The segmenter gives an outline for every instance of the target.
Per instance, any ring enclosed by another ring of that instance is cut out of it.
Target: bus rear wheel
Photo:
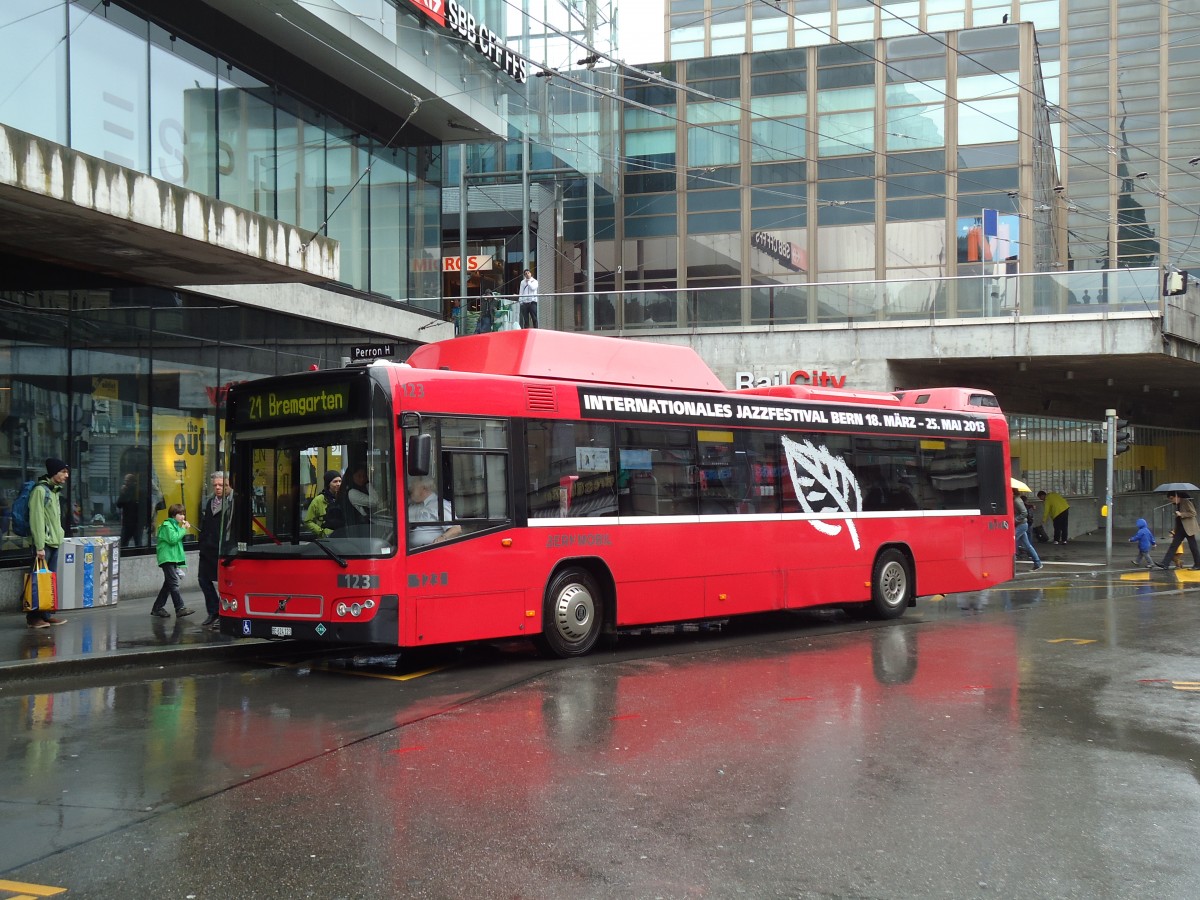
[[[553,580],[546,592],[543,613],[543,630],[538,643],[546,653],[561,658],[570,658],[585,655],[594,647],[601,632],[603,619],[603,600],[598,586],[592,576],[582,569],[573,567],[562,570]]]
[[[897,549],[886,549],[877,556],[873,570],[871,587],[872,598],[867,606],[870,616],[877,619],[893,619],[901,616],[913,599],[914,586],[911,568],[907,557]]]

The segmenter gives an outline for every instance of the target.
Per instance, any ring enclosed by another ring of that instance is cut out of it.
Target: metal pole
[[[522,218],[522,269],[534,269],[530,259],[531,244],[530,239],[530,207],[531,203],[529,178],[530,174],[530,140],[527,136],[522,139]]]
[[[459,321],[465,324],[468,306],[467,275],[467,227],[468,205],[467,180],[467,147],[466,143],[460,143],[460,174],[459,181],[460,193],[459,216],[459,236],[460,316]]]
[[[595,173],[587,175],[587,235],[586,239],[587,259],[586,277],[587,291],[587,297],[583,320],[583,331],[588,332],[594,331],[595,280]]]
[[[1106,565],[1112,565],[1112,539],[1114,513],[1113,504],[1113,490],[1116,422],[1117,410],[1109,408],[1105,412],[1107,427],[1106,458],[1106,481],[1105,504],[1106,515],[1105,530]]]

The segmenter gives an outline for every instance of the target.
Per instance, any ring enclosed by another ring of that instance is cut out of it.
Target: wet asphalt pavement
[[[430,671],[406,672],[389,657],[201,661],[45,680],[0,682],[5,761],[0,780],[0,899],[9,883],[63,887],[68,897],[627,898],[753,897],[758,898],[1194,898],[1200,891],[1200,653],[1200,572],[1150,573],[1083,566],[1027,574],[991,592],[926,599],[896,623],[862,625],[833,612],[783,616],[707,633],[667,628],[623,636],[616,647],[574,662],[541,661],[519,643],[445,654]]]

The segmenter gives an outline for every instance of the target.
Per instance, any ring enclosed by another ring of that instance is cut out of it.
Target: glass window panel
[[[1016,94],[1019,89],[1016,73],[1006,74],[987,73],[988,74],[965,77],[960,77],[957,83],[956,94],[960,102],[979,98],[986,99]]]
[[[694,433],[686,429],[643,426],[623,426],[618,428],[618,491],[619,513],[624,516],[696,515],[698,511]]]
[[[216,134],[216,62],[214,58],[192,48],[181,40],[151,43],[150,52],[151,176],[208,195],[215,195],[218,148]]]
[[[785,182],[802,182],[806,180],[807,166],[804,161],[797,161],[767,165],[755,165],[751,170],[751,180],[753,184],[759,184]]]
[[[773,94],[784,94],[797,98],[802,104],[806,85],[806,79],[803,72],[782,72],[751,76],[751,103],[758,99],[764,99]]]
[[[873,86],[875,78],[875,64],[869,62],[860,64],[819,69],[817,75],[818,87],[821,93],[857,86]]]
[[[833,161],[823,161],[818,163],[817,181],[822,181],[851,177],[868,177],[874,175],[876,158],[872,156],[857,156],[855,157],[846,157]]]
[[[1020,8],[1020,20],[1032,22],[1039,33],[1040,38],[1042,32],[1058,28],[1060,24],[1059,0],[1048,0],[1048,2],[1030,2],[1022,2]]]
[[[712,58],[689,62],[686,69],[687,84],[696,85],[700,84],[702,79],[711,79],[735,77],[740,75],[740,59],[725,56],[724,58]]]
[[[806,99],[804,94],[782,94],[774,96],[762,96],[750,98],[750,107],[752,116],[767,116],[772,117],[795,116],[802,116],[806,111]]]
[[[942,198],[929,198],[906,200],[889,200],[886,206],[886,216],[889,221],[901,221],[922,220],[941,215],[946,215],[946,201]]]
[[[802,117],[790,119],[751,121],[751,156],[752,162],[779,161],[805,157],[805,142],[807,135]]]
[[[889,151],[901,151],[944,146],[946,142],[945,129],[945,113],[943,105],[929,105],[931,106],[889,109],[887,113],[887,147]]]
[[[669,130],[625,133],[625,152],[627,156],[648,156],[673,154],[676,148],[675,143],[675,130]]]
[[[869,110],[857,112],[823,115],[818,117],[818,155],[823,156],[834,156],[856,154],[874,148],[874,112]]]
[[[673,128],[676,111],[676,106],[672,103],[653,110],[642,109],[634,107],[626,108],[624,115],[624,125],[627,131],[643,129],[663,129],[669,127]]]
[[[731,211],[729,212],[695,213],[687,215],[687,221],[688,233],[693,234],[724,232],[740,229],[741,225],[741,219],[740,212]]]
[[[1017,74],[1019,61],[1015,50],[999,50],[993,51],[978,52],[959,56],[959,77],[965,77],[996,72],[1009,74],[1014,82],[1018,81]],[[976,29],[982,31],[989,31],[995,29]],[[971,32],[961,32],[966,34]]]
[[[395,298],[403,298],[407,289],[405,274],[409,269],[407,233],[408,221],[406,201],[410,179],[402,164],[404,158],[399,151],[377,149],[373,155],[368,187],[370,210],[370,291]]]
[[[727,122],[735,122],[740,119],[741,111],[739,104],[727,102],[708,102],[702,101],[688,104],[686,108],[687,121],[691,124],[697,125]]]
[[[370,160],[359,138],[331,132],[328,137],[328,145],[326,158],[329,205],[327,233],[340,242],[340,267],[341,281],[360,289],[366,289],[367,245],[366,237],[369,226],[367,211],[367,190],[359,190],[359,180]]]
[[[918,104],[943,104],[946,98],[946,84],[944,80],[936,80],[925,83],[917,82],[903,82],[886,85],[886,106],[898,106]]]
[[[930,32],[958,31],[965,27],[965,11],[946,13],[927,13],[927,27]]]
[[[624,203],[626,216],[674,214],[676,210],[677,200],[675,193],[658,195],[643,195],[627,198]]]
[[[528,470],[527,500],[530,518],[543,518],[609,516],[617,514],[617,496],[629,493],[628,472],[618,470],[613,425],[597,423],[546,421],[530,421],[526,426]],[[570,479],[570,492],[564,496],[564,479]]]
[[[782,228],[793,228],[803,226],[807,220],[807,212],[805,207],[794,207],[772,208],[765,207],[751,209],[751,229],[756,230],[770,230]]]
[[[730,165],[739,162],[740,154],[739,127],[735,125],[719,125],[706,128],[692,127],[688,129],[688,166]]]
[[[752,208],[783,205],[804,207],[807,198],[808,188],[806,184],[780,185],[769,188],[752,188],[750,200]]]
[[[47,3],[39,10],[30,10],[25,3],[0,4],[0,121],[12,127],[63,145],[67,144],[66,99],[67,70],[66,15],[64,5]]]
[[[272,92],[263,84],[235,68],[227,68],[218,83],[218,103],[217,118],[219,133],[218,160],[218,195],[221,200],[268,217],[275,217],[275,141],[276,137],[275,114]]]
[[[875,91],[871,88],[852,88],[839,90],[822,90],[817,95],[817,109],[820,113],[862,109],[872,109],[875,104]]]
[[[326,194],[325,185],[325,129],[320,125],[324,118],[314,111],[295,104],[295,111],[281,108],[277,111],[278,183],[278,219],[315,232],[320,228],[325,217]]]
[[[117,24],[114,19],[131,19],[130,15],[114,7],[108,9],[113,19],[91,14],[91,10],[71,5],[70,10],[71,31],[70,48],[70,76],[71,146],[80,152],[141,172],[149,172],[148,102],[149,96],[147,75],[148,27],[144,20],[132,20],[128,24],[141,30],[140,36]]]
[[[969,104],[961,104],[959,108],[958,139],[960,144],[1000,143],[1018,140],[1019,134],[1016,123],[1018,122],[1018,97],[995,100],[977,100]]]
[[[654,237],[672,235],[676,233],[676,216],[657,216],[634,218],[627,219],[625,223],[625,235],[630,238],[649,237]]]
[[[887,161],[887,174],[901,174],[907,172],[940,171],[945,169],[945,151],[926,151],[903,154],[889,154]]]
[[[737,210],[740,206],[741,190],[689,190],[687,194],[687,211],[692,212],[699,212],[719,210]]]

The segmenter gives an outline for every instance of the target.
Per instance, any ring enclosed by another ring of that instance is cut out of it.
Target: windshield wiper
[[[348,568],[348,562],[329,546],[320,538],[315,536],[310,538],[311,542],[315,544],[332,559],[339,564],[341,568]]]

